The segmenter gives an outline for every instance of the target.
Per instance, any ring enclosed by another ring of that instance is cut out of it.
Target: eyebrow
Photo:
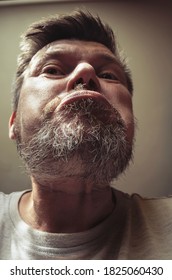
[[[112,64],[118,64],[120,67],[121,65],[120,61],[119,63],[119,58],[118,60],[115,56],[105,53],[101,54],[103,53],[100,53],[100,58],[107,62],[107,63]],[[99,57],[99,54],[98,55]]]

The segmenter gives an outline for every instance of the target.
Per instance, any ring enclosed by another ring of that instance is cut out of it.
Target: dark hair
[[[22,38],[20,46],[21,52],[18,58],[18,62],[16,76],[13,85],[13,108],[15,112],[17,109],[20,92],[23,80],[23,74],[33,56],[42,48],[46,45],[54,41],[64,39],[74,39],[88,41],[92,41],[100,43],[104,45],[109,49],[120,59],[117,49],[113,31],[107,24],[103,24],[98,16],[95,17],[88,12],[77,11],[67,15],[55,16],[47,18],[32,24],[22,36]],[[121,61],[122,66],[126,75],[127,82],[129,91],[132,93],[133,89],[130,73],[125,63]]]

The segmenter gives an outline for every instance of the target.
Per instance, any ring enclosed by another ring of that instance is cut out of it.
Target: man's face
[[[19,151],[24,160],[29,171],[35,177],[40,179],[44,173],[49,179],[61,176],[81,176],[82,178],[91,176],[98,181],[109,181],[125,169],[131,157],[132,146],[134,131],[132,104],[131,95],[127,88],[126,78],[123,70],[119,63],[109,49],[99,43],[74,40],[59,40],[48,45],[36,53],[32,59],[24,75],[24,81],[21,90],[17,113],[15,121],[15,133]]]

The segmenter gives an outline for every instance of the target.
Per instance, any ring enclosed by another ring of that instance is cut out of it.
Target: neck
[[[25,222],[32,226],[33,228],[48,232],[61,233],[77,232],[88,230],[103,220],[111,213],[114,208],[114,202],[111,188],[108,186],[103,186],[99,187],[85,181],[71,180],[67,182],[63,180],[52,187],[46,186],[42,186],[39,184],[32,178],[32,192],[25,194],[22,198],[19,205],[19,209],[21,216]]]

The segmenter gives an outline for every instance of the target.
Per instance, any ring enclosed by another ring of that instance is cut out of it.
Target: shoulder
[[[8,218],[9,212],[9,210],[10,206],[9,208],[11,198],[12,196],[12,192],[11,194],[7,194],[0,192],[0,222],[1,226],[4,220],[5,222]]]
[[[20,191],[16,192],[13,192],[9,194],[6,194],[2,192],[0,192],[0,219],[1,221],[3,217],[4,218],[7,213],[9,213],[11,206],[11,204],[18,204],[18,202],[21,196],[25,191]]]
[[[138,194],[134,194],[130,195],[117,190],[115,190],[116,201],[118,211],[119,223],[123,217],[123,227],[121,231],[122,241],[122,248],[121,252],[127,252],[127,258],[132,259],[171,259],[172,257],[172,196],[162,197],[157,197],[151,198],[143,197]],[[123,256],[126,258],[126,255]]]
[[[7,206],[10,200],[11,194],[7,194],[0,192],[0,209],[1,209],[0,213],[2,213],[3,209]]]
[[[116,189],[114,189],[114,192],[116,197],[119,201],[123,201],[128,202],[131,204],[140,205],[144,206],[144,205],[148,207],[149,206],[156,206],[156,207],[160,205],[161,206],[171,207],[172,209],[172,195],[167,196],[163,197],[145,197],[140,195],[136,193],[131,194],[125,193]]]
[[[138,206],[143,209],[154,212],[154,211],[163,213],[162,212],[164,208],[165,211],[169,211],[172,215],[172,195],[164,197],[143,197],[137,194],[132,194],[131,196],[131,200],[133,204]]]
[[[172,228],[172,197],[171,195],[166,197],[155,197],[149,198],[138,195],[140,194],[135,193],[131,195],[122,192],[117,190],[115,190],[115,194],[117,198],[117,203],[124,205],[125,205],[125,209],[127,212],[127,216],[131,218],[132,218],[133,222],[135,220],[146,220],[151,223],[156,223],[157,225],[170,224]]]
[[[18,194],[22,192],[13,192],[9,194],[6,194],[2,192],[0,192],[0,207],[5,205],[9,202],[11,198],[17,194]]]

